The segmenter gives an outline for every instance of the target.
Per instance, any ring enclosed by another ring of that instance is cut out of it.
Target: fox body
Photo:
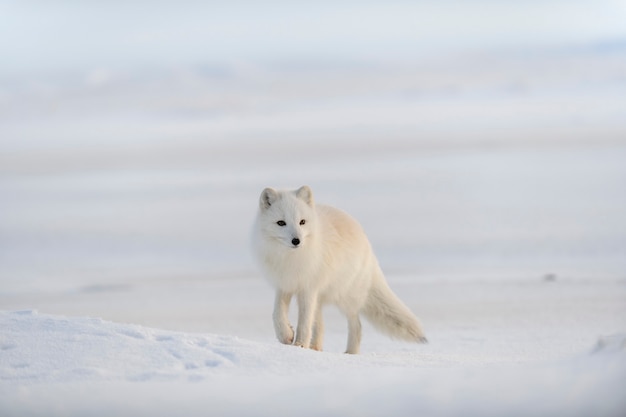
[[[254,227],[252,242],[254,251],[265,274],[276,289],[273,318],[276,335],[280,342],[318,350],[322,349],[324,328],[321,308],[326,304],[335,304],[348,319],[348,334],[347,353],[359,353],[361,338],[360,314],[364,315],[376,328],[394,338],[423,343],[426,341],[418,320],[404,304],[396,297],[387,284],[366,235],[357,221],[341,210],[328,206],[315,204],[311,189],[306,185],[294,191],[280,191],[270,188],[264,189],[260,196],[258,213]],[[298,321],[295,334],[288,318],[289,303],[295,295],[298,305]]]

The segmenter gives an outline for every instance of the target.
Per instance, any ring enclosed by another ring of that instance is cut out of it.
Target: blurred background
[[[626,279],[626,1],[335,1],[300,2],[208,1],[0,1],[0,309],[37,308],[50,313],[89,315],[181,329],[221,331],[218,315],[238,320],[237,311],[257,293],[259,304],[271,309],[271,291],[254,266],[247,243],[262,188],[312,186],[318,201],[344,208],[362,223],[391,281]]]

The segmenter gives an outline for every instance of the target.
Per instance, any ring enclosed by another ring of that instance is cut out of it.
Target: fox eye
[[[302,219],[299,224],[301,225],[305,225],[306,221],[303,219]]]
[[[286,222],[282,220],[280,220],[275,223],[280,226],[282,226],[280,227],[286,226]]]

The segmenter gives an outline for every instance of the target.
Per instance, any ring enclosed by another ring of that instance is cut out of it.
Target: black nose
[[[293,238],[292,241],[291,241],[294,246],[298,246],[300,244],[300,240],[297,238]]]

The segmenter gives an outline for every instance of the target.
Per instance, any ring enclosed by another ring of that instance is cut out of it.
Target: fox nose
[[[300,244],[300,240],[297,238],[293,238],[291,242],[294,246],[298,246]]]

